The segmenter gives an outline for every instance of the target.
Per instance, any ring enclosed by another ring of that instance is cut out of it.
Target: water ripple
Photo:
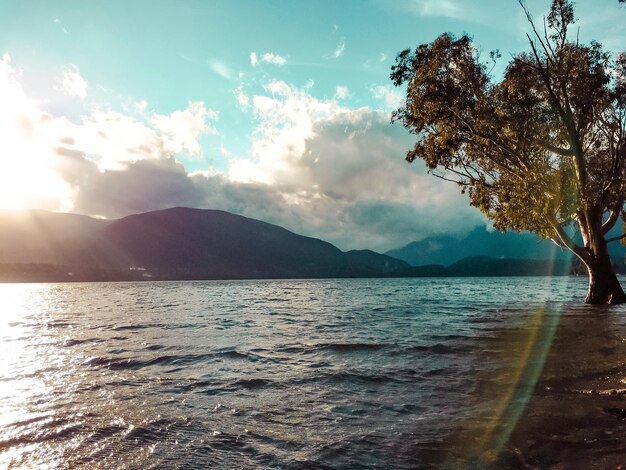
[[[131,468],[416,468],[416,455],[450,430],[466,404],[473,353],[480,343],[503,327],[514,329],[514,319],[533,307],[510,299],[511,281],[490,278],[488,292],[482,280],[429,279],[169,282],[17,285],[8,287],[18,306],[0,329],[0,467]],[[540,279],[516,279],[519,298],[532,297],[537,304],[550,297],[556,306],[572,300],[581,282],[565,278],[558,289]],[[476,289],[485,291],[476,302]],[[457,294],[441,297],[452,288]]]

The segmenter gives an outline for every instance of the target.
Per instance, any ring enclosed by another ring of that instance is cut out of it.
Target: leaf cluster
[[[466,35],[458,38],[446,33],[430,43],[402,51],[397,57],[390,78],[396,86],[406,86],[406,98],[402,106],[392,113],[392,121],[399,121],[417,137],[414,147],[407,152],[406,159],[410,162],[421,158],[435,176],[456,182],[469,195],[471,203],[492,219],[497,229],[530,230],[564,244],[558,233],[562,227],[574,221],[580,224],[594,215],[621,210],[626,192],[626,53],[614,58],[595,42],[585,45],[569,38],[568,31],[575,20],[572,2],[565,0],[555,0],[542,28],[538,29],[524,5],[533,33],[528,35],[530,50],[513,56],[501,81],[493,80],[470,38]]]

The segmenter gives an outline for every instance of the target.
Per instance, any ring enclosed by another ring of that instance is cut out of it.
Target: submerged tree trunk
[[[585,302],[589,304],[615,304],[626,303],[626,296],[617,278],[606,246],[606,242],[602,238],[598,253],[593,255],[590,261],[585,263],[586,265],[589,277],[589,287]]]

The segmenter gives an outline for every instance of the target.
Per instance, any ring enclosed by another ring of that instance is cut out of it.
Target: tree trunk
[[[603,239],[603,245],[600,251],[586,267],[589,275],[589,287],[585,302],[589,304],[615,304],[626,303],[626,296],[616,276],[606,248],[606,243]]]

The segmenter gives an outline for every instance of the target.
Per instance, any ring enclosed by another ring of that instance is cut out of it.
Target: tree
[[[626,298],[613,269],[608,253],[606,235],[623,214],[626,191],[626,52],[613,57],[596,42],[586,45],[570,38],[570,27],[575,22],[573,4],[568,0],[553,0],[550,11],[540,28],[536,26],[523,0],[519,1],[527,16],[532,33],[527,34],[530,50],[513,56],[501,80],[496,81],[469,37],[456,38],[450,34],[442,34],[434,42],[399,52],[390,77],[396,86],[406,85],[406,98],[400,108],[393,112],[391,121],[399,121],[416,136],[416,144],[406,155],[407,161],[424,160],[431,174],[455,182],[469,195],[470,203],[489,217],[497,229],[534,232],[573,252],[586,267],[589,277],[589,288],[585,302],[595,304],[625,303]],[[489,55],[494,63],[501,56],[497,51]],[[582,243],[577,242],[576,230],[580,232]]]

